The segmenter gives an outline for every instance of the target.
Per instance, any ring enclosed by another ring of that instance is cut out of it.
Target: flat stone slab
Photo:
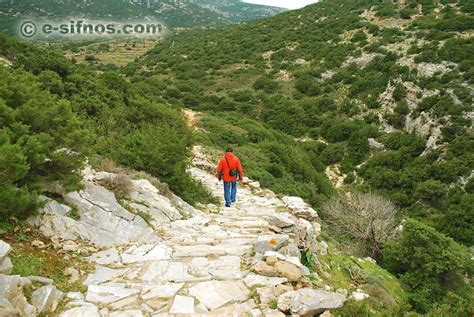
[[[107,304],[112,303],[125,298],[132,295],[139,293],[138,289],[126,288],[124,284],[116,283],[110,283],[103,285],[90,285],[87,292],[86,296],[86,300],[89,302]]]
[[[288,280],[287,278],[271,277],[264,276],[253,273],[249,273],[245,278],[244,280],[245,284],[249,287],[253,287],[254,286],[259,285],[267,287],[272,287],[287,282]]]
[[[86,258],[88,259],[88,260],[96,263],[102,265],[107,265],[115,263],[120,263],[121,259],[119,255],[117,250],[114,248],[109,248],[111,249],[104,250],[96,253]]]
[[[93,274],[89,274],[87,278],[83,283],[85,285],[98,285],[102,283],[106,282],[118,277],[122,276],[127,273],[130,269],[126,268],[122,269],[112,269],[105,267],[99,266]]]
[[[172,249],[167,246],[163,244],[159,244],[157,245],[143,245],[138,247],[134,246],[125,251],[121,256],[124,264],[136,263],[137,262],[156,261],[169,260],[171,257]]]
[[[142,312],[140,310],[128,309],[130,310],[112,312],[112,313],[109,314],[109,317],[142,317],[144,316]]]
[[[303,288],[298,290],[285,293],[278,298],[278,307],[281,311],[299,315],[317,315],[329,309],[336,309],[342,307],[346,299],[345,296],[337,293],[319,290]]]
[[[186,296],[177,295],[174,299],[172,306],[169,312],[171,314],[193,314],[195,313],[194,306],[194,298]]]
[[[242,281],[210,281],[206,282],[198,283],[189,288],[189,294],[195,297],[209,309],[213,310],[235,301],[244,301],[249,296],[249,291]]]
[[[173,297],[184,285],[184,283],[167,283],[161,285],[151,286],[144,288],[141,295],[142,299],[146,300],[155,299],[167,299]]]
[[[94,305],[90,304],[91,305],[86,305],[72,308],[64,312],[59,315],[61,317],[98,317],[100,316],[98,307]]]

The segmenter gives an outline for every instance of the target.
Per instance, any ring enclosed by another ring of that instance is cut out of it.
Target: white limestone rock
[[[294,217],[290,214],[285,212],[280,212],[282,213],[275,213],[265,218],[268,223],[273,226],[275,226],[281,228],[289,227],[295,225]]]
[[[189,294],[199,299],[199,301],[205,305],[208,309],[213,310],[223,306],[230,302],[241,301],[245,300],[248,297],[249,291],[242,281],[218,281],[214,280],[212,281],[197,283],[190,287],[189,288]]]
[[[42,209],[41,210],[42,213],[52,215],[67,216],[67,214],[71,211],[71,207],[61,204],[54,200],[46,197],[44,196],[40,196],[40,199],[46,201],[46,203]]]
[[[0,240],[0,261],[4,259],[7,256],[11,250],[11,246],[7,243],[2,240]]]
[[[36,308],[28,303],[26,298],[23,293],[23,287],[32,283],[27,278],[23,278],[18,275],[8,275],[0,274],[0,299],[4,300],[4,305],[9,307],[13,307],[13,310],[9,308],[9,311],[20,311],[22,316],[30,317],[31,316],[36,316],[37,314]]]
[[[106,267],[98,266],[95,272],[88,275],[87,279],[82,283],[85,285],[98,285],[105,282],[110,281],[118,277],[125,275],[130,269],[126,268],[122,269],[111,269]]]
[[[245,277],[244,281],[245,283],[248,287],[252,287],[256,285],[259,285],[267,287],[271,287],[288,282],[287,278],[274,277],[270,277],[259,275],[254,273],[250,273]]]
[[[100,317],[99,310],[95,305],[90,304],[88,305],[87,305],[75,307],[63,312],[58,316],[60,317]]]
[[[352,293],[350,297],[351,298],[356,301],[362,301],[370,297],[368,294],[358,289]]]
[[[255,252],[263,254],[268,251],[276,251],[280,249],[282,247],[288,244],[289,236],[285,234],[273,234],[275,235],[270,235],[260,236],[256,239],[255,246]]]
[[[121,263],[121,259],[119,255],[117,250],[114,248],[109,248],[111,249],[104,250],[91,255],[91,256],[87,257],[88,260],[96,263],[100,265],[108,265],[117,263]]]
[[[305,316],[306,315],[317,315],[329,309],[336,309],[341,307],[345,301],[345,297],[343,295],[331,292],[311,289],[305,288],[288,292],[280,296],[278,300],[278,309],[286,313],[296,314]]]
[[[292,211],[293,215],[299,218],[303,218],[307,220],[311,221],[318,217],[318,215],[316,211],[307,204],[306,204],[302,198],[293,196],[284,196],[282,199],[288,208]]]
[[[59,290],[53,285],[46,285],[34,291],[31,296],[31,304],[37,308],[38,313],[42,313],[42,312],[46,313],[55,311],[59,303],[63,299],[64,293]]]
[[[149,244],[138,246],[133,246],[128,249],[121,255],[123,264],[127,264],[139,262],[154,261],[158,261],[169,260],[171,257],[172,249],[164,244],[159,244],[155,245]]]
[[[90,285],[87,292],[86,297],[86,301],[94,303],[109,304],[133,295],[139,293],[138,289],[128,288],[123,284],[117,283],[108,283],[110,284],[98,285]]]
[[[11,274],[13,267],[13,265],[9,257],[6,257],[1,260],[0,261],[0,274]]]
[[[141,295],[142,299],[146,300],[155,299],[167,299],[173,297],[184,285],[184,283],[168,283],[164,284],[145,287]]]
[[[193,314],[195,313],[194,306],[194,298],[186,296],[177,295],[174,299],[172,306],[169,312],[171,314]]]
[[[112,312],[107,316],[112,317],[142,317],[144,316],[141,310],[132,309],[128,309],[130,310]]]

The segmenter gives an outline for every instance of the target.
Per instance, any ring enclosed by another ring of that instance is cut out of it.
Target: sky
[[[243,0],[243,2],[274,6],[286,8],[291,9],[297,9],[313,3],[317,2],[317,0]]]

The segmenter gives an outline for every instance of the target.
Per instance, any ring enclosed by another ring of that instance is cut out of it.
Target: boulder
[[[311,221],[318,217],[318,215],[316,211],[304,202],[302,198],[298,197],[290,196],[286,196],[282,198],[282,199],[287,207],[290,209],[293,215],[299,218],[303,218],[307,220]]]
[[[67,216],[67,214],[71,211],[71,207],[61,204],[56,201],[51,199],[44,196],[40,196],[41,201],[42,200],[47,202],[41,210],[42,213],[52,215]]]
[[[287,285],[282,284],[272,287],[260,287],[256,289],[258,296],[259,294],[260,301],[262,304],[267,305],[271,303],[273,301],[277,300],[279,296],[287,292],[292,291],[293,291],[293,287]]]
[[[281,295],[278,301],[278,307],[282,312],[306,316],[312,316],[317,315],[329,309],[336,309],[341,307],[345,301],[345,297],[343,295],[332,292],[305,288],[294,291],[291,291]]]
[[[269,277],[273,277],[278,276],[277,272],[274,267],[269,265],[266,263],[261,261],[254,265],[253,270],[258,274]]]
[[[0,260],[0,274],[11,274],[13,267],[13,265],[9,257],[6,257],[2,259],[4,260]]]
[[[17,308],[13,307],[13,306],[10,302],[3,298],[0,298],[0,316],[5,317],[21,317],[22,315],[21,311]]]
[[[281,213],[275,213],[267,217],[266,218],[267,222],[272,226],[275,226],[281,228],[289,227],[295,225],[295,223],[294,219],[291,214],[283,212]]]
[[[252,286],[259,285],[269,287],[275,286],[281,284],[288,282],[288,278],[272,277],[268,277],[260,275],[253,273],[249,273],[245,278],[244,280],[245,284],[249,287],[254,287]]]
[[[295,243],[292,242],[284,246],[278,250],[280,253],[287,257],[295,257],[299,258],[301,257],[301,253],[298,247]]]
[[[38,313],[42,313],[54,312],[62,299],[64,295],[64,293],[60,291],[53,285],[47,285],[38,289],[32,293],[31,298],[31,304],[37,308]]]
[[[318,250],[318,254],[322,256],[326,256],[328,253],[328,246],[326,242],[324,241],[320,242],[318,242],[317,245]]]
[[[356,301],[362,301],[370,297],[368,294],[358,289],[352,293],[350,297],[351,298]]]
[[[105,248],[117,245],[135,242],[156,242],[160,240],[153,231],[142,218],[129,212],[118,203],[113,193],[101,187],[89,182],[84,182],[85,187],[81,191],[69,193],[65,196],[65,200],[69,203],[76,205],[81,216],[80,220],[70,224],[64,229],[69,229],[75,235],[85,240],[89,241],[99,248]],[[62,232],[58,228],[52,227],[53,234],[64,238]]]
[[[21,316],[36,316],[37,314],[36,308],[28,303],[26,298],[23,293],[23,287],[32,283],[27,278],[23,278],[18,275],[6,275],[0,274],[0,299],[4,300],[4,305],[15,308],[12,310],[21,312]]]
[[[279,261],[274,265],[275,269],[281,277],[282,276],[288,278],[289,281],[297,281],[300,277],[301,279],[302,275],[300,269],[295,265],[289,262],[283,261]]]
[[[62,244],[62,249],[67,252],[74,252],[78,251],[78,245],[74,241],[68,240]]]
[[[289,236],[285,234],[276,234],[272,235],[267,235],[258,237],[255,243],[255,252],[263,254],[267,251],[275,251],[288,244],[289,238]]]
[[[79,271],[74,268],[70,267],[64,270],[64,274],[67,276],[69,276],[69,283],[74,283],[78,281],[80,277],[80,275]]]
[[[2,240],[0,240],[0,261],[4,259],[7,256],[11,250],[11,246],[7,243]]]

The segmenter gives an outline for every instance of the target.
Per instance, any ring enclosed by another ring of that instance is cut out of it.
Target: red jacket
[[[236,181],[238,177],[242,180],[243,178],[243,171],[240,160],[231,152],[227,152],[224,157],[221,158],[216,172],[218,178],[220,179],[222,178],[225,182],[229,182]],[[230,176],[230,169],[237,169],[239,173],[237,176]],[[227,160],[228,162],[230,164],[227,164]]]

